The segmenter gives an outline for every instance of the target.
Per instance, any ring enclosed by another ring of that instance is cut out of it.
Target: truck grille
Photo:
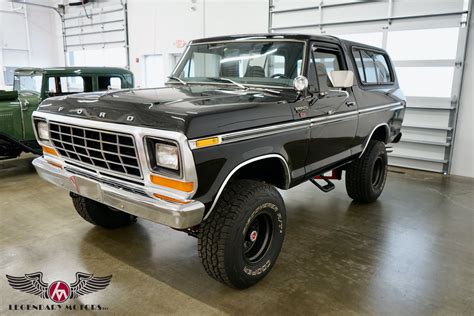
[[[119,174],[131,176],[135,178],[142,178],[142,176],[133,136],[119,133],[94,129],[54,122],[49,122],[50,138],[57,151],[65,158],[98,168],[107,170]]]

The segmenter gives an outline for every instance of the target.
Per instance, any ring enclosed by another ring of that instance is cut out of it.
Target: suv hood
[[[292,120],[293,116],[288,103],[294,101],[296,96],[292,90],[284,91],[279,95],[258,90],[245,90],[221,89],[214,86],[186,86],[170,87],[150,89],[135,89],[106,92],[84,93],[46,99],[39,107],[37,111],[83,118],[92,120],[148,127],[165,130],[182,132],[190,139],[229,132],[238,130]]]

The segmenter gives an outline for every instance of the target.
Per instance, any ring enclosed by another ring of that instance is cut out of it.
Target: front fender
[[[304,166],[307,154],[309,135],[309,128],[303,127],[299,129],[281,132],[276,134],[199,149],[194,149],[193,152],[199,184],[194,199],[198,200],[206,204],[218,199],[218,193],[222,191],[230,177],[241,167],[257,160],[272,158],[279,158],[285,166],[287,175],[287,179],[286,188],[290,187],[292,183],[304,176]]]

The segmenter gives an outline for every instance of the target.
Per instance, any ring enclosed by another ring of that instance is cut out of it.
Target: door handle
[[[355,106],[356,103],[353,101],[347,101],[345,102],[346,106],[350,107]]]

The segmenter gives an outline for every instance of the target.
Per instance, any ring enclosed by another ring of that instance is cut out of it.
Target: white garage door
[[[69,66],[105,66],[128,67],[129,63],[128,52],[127,13],[126,3],[118,1],[109,1],[105,4],[97,2],[83,6],[74,6],[66,7],[63,26],[64,47],[66,58],[66,64]]]
[[[450,164],[462,75],[468,26],[469,0],[399,0],[373,1],[345,1],[329,0],[322,2],[300,0],[270,0],[270,32],[320,34],[331,35],[384,48],[388,51],[395,64],[400,84],[407,97],[407,109],[402,130],[403,136],[401,142],[394,145],[394,152],[390,154],[389,163],[393,165],[440,172],[449,173]]]

